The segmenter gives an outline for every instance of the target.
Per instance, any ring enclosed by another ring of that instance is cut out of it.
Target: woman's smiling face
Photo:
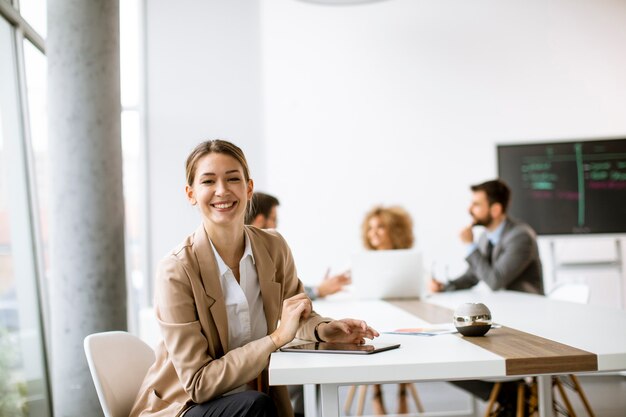
[[[236,222],[243,224],[247,204],[252,195],[253,189],[253,180],[246,181],[241,164],[234,158],[226,154],[213,152],[202,157],[198,160],[195,170],[194,181],[192,185],[186,187],[187,196],[191,204],[199,206],[204,220],[217,225],[224,225]]]
[[[389,232],[387,227],[379,216],[374,216],[369,219],[368,224],[367,236],[371,247],[375,250],[386,250],[393,249],[393,245],[390,237]]]

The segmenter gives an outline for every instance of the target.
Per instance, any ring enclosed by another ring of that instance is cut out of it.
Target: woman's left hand
[[[372,339],[380,334],[374,329],[368,326],[366,322],[362,320],[350,319],[342,319],[340,320],[336,320],[326,323],[321,323],[318,327],[318,334],[321,339],[327,342],[344,343],[354,343],[361,344],[365,343],[365,339]]]

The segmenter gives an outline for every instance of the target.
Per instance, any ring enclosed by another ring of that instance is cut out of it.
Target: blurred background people
[[[384,250],[407,249],[411,248],[414,242],[413,227],[413,223],[411,218],[407,211],[400,207],[396,206],[385,207],[381,206],[376,206],[367,213],[362,224],[362,240],[365,247],[370,250]],[[381,385],[377,384],[373,386],[373,412],[378,415],[387,414],[384,404],[382,389]],[[409,384],[402,383],[398,385],[398,414],[408,414],[407,388]]]
[[[276,197],[262,192],[254,192],[251,199],[251,203],[245,217],[245,224],[253,226],[262,229],[276,229],[278,224],[277,213],[277,209],[280,203]],[[342,290],[343,287],[351,283],[350,274],[346,272],[336,275],[331,276],[328,269],[325,276],[317,286],[304,286],[305,293],[312,300],[336,293]],[[304,415],[304,398],[302,386],[298,385],[287,386],[289,395],[294,411],[296,417],[300,417]]]
[[[272,229],[277,228],[278,221],[277,216],[277,209],[280,203],[276,197],[262,192],[254,192],[251,202],[251,205],[246,215],[245,223],[262,229]],[[311,300],[318,298],[322,298],[341,291],[345,285],[349,285],[351,281],[349,272],[345,272],[331,276],[328,269],[323,279],[319,282],[317,286],[305,286],[305,291]]]

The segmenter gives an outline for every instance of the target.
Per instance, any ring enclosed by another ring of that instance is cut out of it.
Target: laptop
[[[360,252],[353,255],[351,272],[352,278],[352,293],[354,298],[363,300],[376,299],[419,298],[422,294],[425,287],[424,278],[424,271],[421,253],[414,249],[399,249],[397,250],[376,250]]]

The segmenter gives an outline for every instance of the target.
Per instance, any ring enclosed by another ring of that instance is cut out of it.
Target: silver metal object
[[[455,311],[453,319],[453,322],[457,330],[464,336],[482,336],[488,332],[491,327],[492,321],[491,311],[483,303],[466,303],[459,306]]]

